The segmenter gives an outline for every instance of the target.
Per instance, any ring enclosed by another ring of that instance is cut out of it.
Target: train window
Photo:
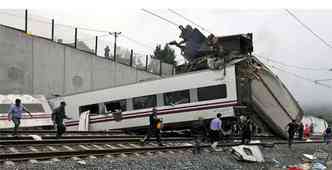
[[[23,104],[26,108],[27,110],[34,113],[41,112],[45,112],[43,108],[42,104]]]
[[[115,101],[105,102],[105,104],[107,112],[125,111],[127,110],[126,107],[127,103],[126,99],[122,100],[119,100]]]
[[[81,106],[79,108],[79,113],[81,113],[86,111],[90,111],[90,114],[98,114],[99,112],[99,105],[97,104],[93,104],[89,105]]]
[[[164,99],[165,105],[174,105],[178,104],[189,103],[190,101],[190,97],[189,90],[185,90],[181,91],[177,91],[166,93],[164,93]]]
[[[144,96],[133,98],[133,103],[134,109],[137,109],[150,108],[154,106],[156,106],[156,95],[151,95],[147,96]]]
[[[0,104],[0,113],[8,113],[9,109],[11,104]]]
[[[41,104],[23,104],[25,108],[29,111],[33,113],[41,112],[45,112]],[[0,113],[8,113],[9,109],[11,105],[12,104],[0,104]]]
[[[212,100],[216,99],[225,98],[227,97],[227,94],[226,85],[224,84],[220,85],[206,87],[198,88],[197,93],[198,91],[198,101]]]

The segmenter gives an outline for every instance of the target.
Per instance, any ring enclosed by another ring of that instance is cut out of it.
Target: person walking
[[[162,126],[162,121],[157,116],[157,111],[155,107],[152,108],[152,113],[149,117],[149,127],[147,135],[144,137],[143,141],[143,145],[149,142],[150,138],[154,135],[156,137],[157,141],[159,144],[159,146],[163,146],[162,142],[161,144],[160,130]]]
[[[17,129],[19,128],[21,121],[23,111],[24,112],[28,113],[32,119],[32,117],[31,112],[28,111],[21,102],[21,100],[20,99],[16,99],[14,104],[11,105],[8,112],[8,119],[9,121],[13,121],[14,125],[13,136],[17,136]]]
[[[292,122],[291,122],[285,126],[288,127],[288,133],[289,137],[288,138],[288,144],[290,149],[294,138],[295,133],[297,130],[298,126],[295,120],[293,119]]]
[[[311,132],[310,127],[307,123],[304,128],[304,139],[309,139],[310,137],[310,130]]]
[[[64,119],[72,119],[68,117],[67,116],[65,112],[65,109],[66,103],[63,101],[61,102],[59,107],[55,109],[54,110],[52,114],[52,119],[55,124],[56,124],[57,130],[56,134],[56,138],[60,138],[62,135],[66,130],[65,126],[63,122]]]
[[[195,154],[199,154],[201,153],[201,149],[200,144],[203,140],[206,134],[206,129],[204,121],[205,120],[201,117],[199,117],[197,121],[195,121],[192,125],[191,131],[192,135],[194,138],[194,142],[195,144],[193,148],[193,153]]]
[[[298,132],[298,138],[299,140],[303,140],[304,130],[304,126],[302,122],[299,123]]]
[[[243,117],[241,121],[241,142],[242,144],[246,144],[250,143],[252,134],[253,127],[253,123],[251,121],[249,117]]]
[[[104,55],[108,60],[110,58],[109,51],[110,53],[110,49],[109,46],[106,46],[104,50]]]
[[[218,144],[219,139],[220,141],[220,136],[222,124],[221,118],[222,114],[220,113],[218,113],[216,118],[213,119],[210,124],[210,135],[212,143],[211,147],[215,150],[217,150],[216,148]]]
[[[324,137],[324,142],[327,144],[329,144],[330,140],[328,139],[331,138],[332,130],[331,132],[331,128],[329,125],[325,130],[323,135]]]

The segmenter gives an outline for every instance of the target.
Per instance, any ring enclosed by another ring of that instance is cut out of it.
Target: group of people
[[[288,133],[288,144],[290,149],[295,137],[296,132],[298,134],[298,138],[299,140],[308,139],[313,131],[313,124],[310,125],[310,126],[307,124],[304,126],[302,122],[295,122],[297,121],[293,119],[291,122],[286,125],[286,126]],[[329,139],[331,138],[332,134],[331,127],[329,126],[324,130],[323,135],[324,143],[329,144],[330,140]]]
[[[203,118],[200,117],[197,121],[193,122],[191,130],[195,142],[194,153],[200,153],[200,142],[205,140],[207,136],[211,143],[212,143],[211,147],[216,150],[218,150],[217,147],[219,141],[224,139],[223,129],[222,122],[222,113],[218,113],[215,118],[211,120],[209,124],[209,128],[207,128],[206,124]],[[160,146],[164,146],[161,141],[160,133],[162,126],[162,120],[157,117],[157,111],[155,107],[153,107],[151,115],[149,117],[149,126],[147,134],[143,139],[142,142],[143,145],[149,142],[151,137],[155,136],[157,141]],[[246,144],[250,143],[251,137],[253,132],[254,126],[253,122],[251,121],[249,117],[241,116],[239,123],[242,144]]]
[[[8,112],[8,120],[13,122],[14,123],[13,136],[17,136],[17,131],[19,127],[21,122],[22,114],[23,113],[25,112],[29,114],[32,119],[33,117],[30,111],[22,104],[20,99],[16,99],[14,104],[11,105]],[[65,131],[65,126],[63,122],[64,119],[71,119],[65,115],[65,108],[66,104],[65,102],[61,102],[59,107],[55,109],[54,110],[52,114],[52,119],[57,128],[56,138],[60,138],[61,136]]]
[[[196,147],[197,150],[194,152],[199,152],[199,145],[200,141],[204,140],[208,136],[212,144],[212,146],[215,150],[219,142],[223,137],[222,118],[221,120],[222,114],[218,113],[214,119],[212,119],[209,125],[209,130],[207,130],[206,125],[203,118],[199,118],[199,120],[193,123],[191,130],[195,139]],[[149,142],[151,137],[155,136],[159,145],[163,146],[161,141],[160,132],[162,128],[163,124],[161,119],[157,117],[157,110],[153,106],[152,113],[149,117],[149,127],[147,135],[144,138],[142,142],[144,144]],[[22,104],[20,99],[16,99],[14,104],[11,105],[8,112],[8,120],[14,122],[13,136],[17,136],[17,130],[21,122],[22,114],[25,112],[29,114],[32,119],[30,111]],[[241,140],[242,144],[246,144],[250,143],[251,137],[253,133],[255,127],[253,123],[248,116],[241,116],[239,122],[236,126],[241,136]],[[288,125],[287,123],[288,133],[289,136],[288,141],[289,147],[291,147],[296,131],[298,134],[298,138],[303,140],[303,136],[308,138],[313,129],[306,125],[305,128],[302,123],[298,123],[293,119]],[[61,102],[59,107],[55,108],[52,114],[52,119],[55,125],[57,130],[56,137],[60,138],[66,129],[64,123],[63,124],[64,119],[70,119],[66,114],[65,110],[66,102]],[[324,131],[323,135],[325,143],[328,144],[332,134],[331,128],[329,125]]]
[[[235,123],[233,127],[238,127],[239,134],[241,137],[241,142],[242,144],[246,144],[250,143],[253,133],[255,125],[254,124],[249,117],[250,116],[240,116],[240,120],[236,123]],[[212,147],[216,147],[218,141],[224,137],[222,136],[226,136],[223,133],[222,126],[221,115],[222,114],[218,113],[216,118],[211,121],[210,126],[210,136],[212,139],[212,143],[213,141]]]

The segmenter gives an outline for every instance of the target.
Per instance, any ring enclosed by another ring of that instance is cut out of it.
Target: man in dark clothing
[[[61,102],[59,107],[55,109],[54,110],[52,114],[52,118],[53,122],[57,125],[57,129],[56,138],[60,138],[61,136],[66,130],[65,126],[63,122],[64,119],[70,119],[70,118],[66,116],[65,112],[65,108],[66,104],[65,102]]]
[[[160,135],[161,123],[162,123],[160,119],[157,116],[157,111],[155,107],[153,107],[152,112],[152,113],[149,117],[149,122],[150,122],[149,126],[148,133],[144,138],[143,140],[143,144],[149,142],[151,136],[156,136],[157,140],[157,141],[159,144],[159,146],[163,146],[163,143],[162,145]]]
[[[104,56],[109,59],[109,54],[110,50],[109,46],[105,46],[107,47],[104,49]]]
[[[298,138],[299,140],[303,140],[304,128],[304,126],[302,122],[300,122],[298,128]]]
[[[206,127],[204,121],[204,119],[200,117],[199,119],[192,124],[191,132],[194,138],[195,143],[195,147],[192,149],[194,149],[193,152],[195,154],[200,154],[201,146],[200,148],[200,143],[206,135],[206,130],[207,132]]]
[[[323,134],[324,140],[326,144],[330,144],[328,143],[330,142],[329,139],[331,137],[332,131],[330,126],[328,126],[325,130]]]
[[[250,143],[252,134],[252,131],[253,127],[252,129],[253,124],[250,119],[251,118],[247,117],[243,120],[242,119],[241,126],[242,138],[241,142],[242,144],[246,144]]]
[[[288,133],[289,137],[288,138],[288,143],[290,149],[294,138],[294,135],[297,130],[298,126],[295,120],[291,120],[293,121],[289,123],[286,127],[288,127]]]

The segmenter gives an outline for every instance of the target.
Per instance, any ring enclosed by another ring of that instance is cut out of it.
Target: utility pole
[[[110,35],[114,35],[114,61],[116,61],[116,43],[118,35],[122,34],[120,33],[122,32],[109,32]]]

